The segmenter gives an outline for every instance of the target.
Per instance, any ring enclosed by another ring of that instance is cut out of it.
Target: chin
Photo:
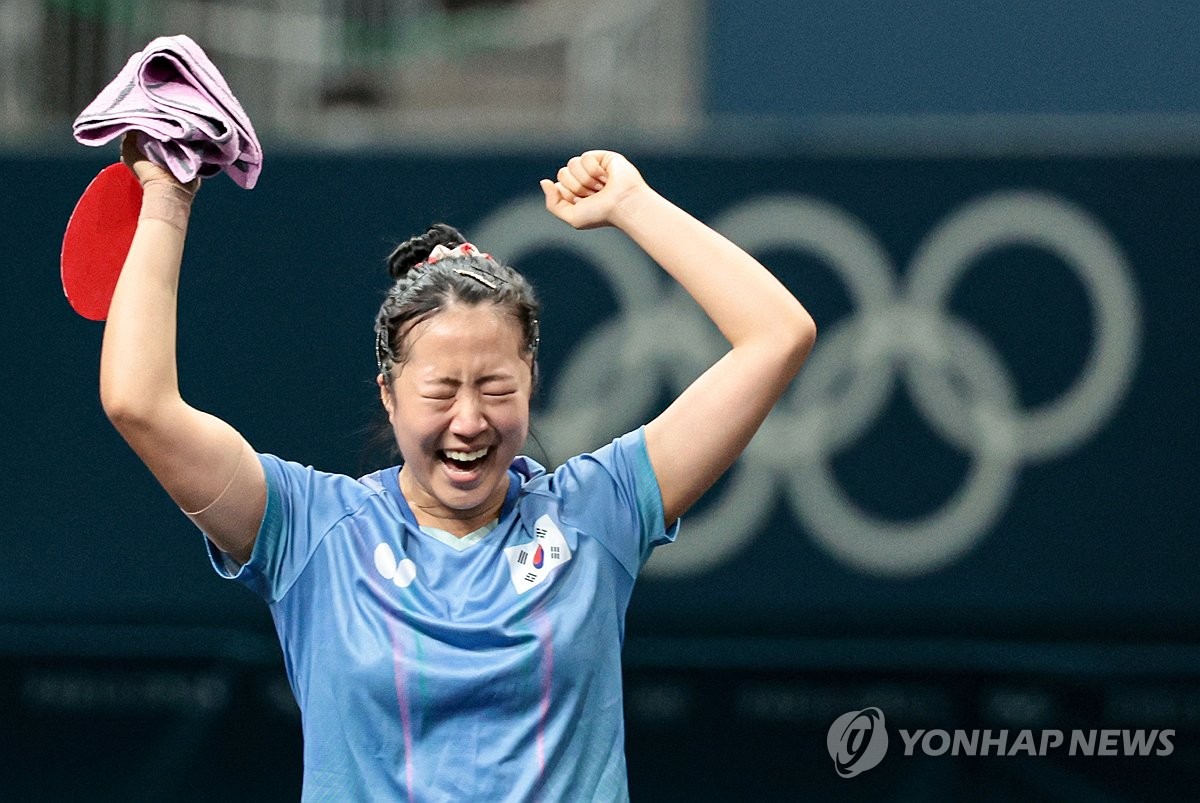
[[[496,486],[505,475],[498,476],[485,476],[465,486],[449,482],[444,483],[442,489],[442,500],[447,507],[461,511],[470,511],[486,505],[489,499],[495,491]]]

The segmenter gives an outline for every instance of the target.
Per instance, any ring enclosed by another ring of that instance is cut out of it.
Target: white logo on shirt
[[[555,568],[571,559],[571,552],[561,532],[548,515],[542,515],[535,523],[535,540],[529,543],[508,547],[503,550],[509,565],[512,582],[517,593],[522,594],[544,581]]]
[[[387,543],[380,543],[377,547],[374,554],[375,567],[386,580],[391,580],[397,586],[403,588],[411,584],[416,575],[416,567],[414,562],[407,557],[397,562],[395,554]]]

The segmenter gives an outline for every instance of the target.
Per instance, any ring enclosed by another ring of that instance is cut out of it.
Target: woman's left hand
[[[546,200],[546,209],[578,230],[611,225],[620,226],[620,216],[648,187],[637,169],[622,155],[613,151],[591,150],[571,159],[558,172],[556,182],[545,179],[540,181]]]

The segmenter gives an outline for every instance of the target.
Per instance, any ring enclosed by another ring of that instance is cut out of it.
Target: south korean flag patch
[[[535,522],[535,539],[529,543],[508,547],[503,550],[509,565],[511,579],[517,593],[522,594],[544,581],[554,569],[571,559],[571,552],[560,530],[548,515],[543,515]]]

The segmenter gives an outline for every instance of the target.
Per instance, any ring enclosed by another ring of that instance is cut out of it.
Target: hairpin
[[[376,352],[377,364],[380,373],[387,374],[385,363],[386,360],[395,360],[387,341],[386,324],[382,327],[377,329],[376,344]]]
[[[455,268],[454,273],[472,278],[491,289],[494,290],[498,287],[496,281],[498,277],[487,278],[480,272],[475,270],[462,268]]]

